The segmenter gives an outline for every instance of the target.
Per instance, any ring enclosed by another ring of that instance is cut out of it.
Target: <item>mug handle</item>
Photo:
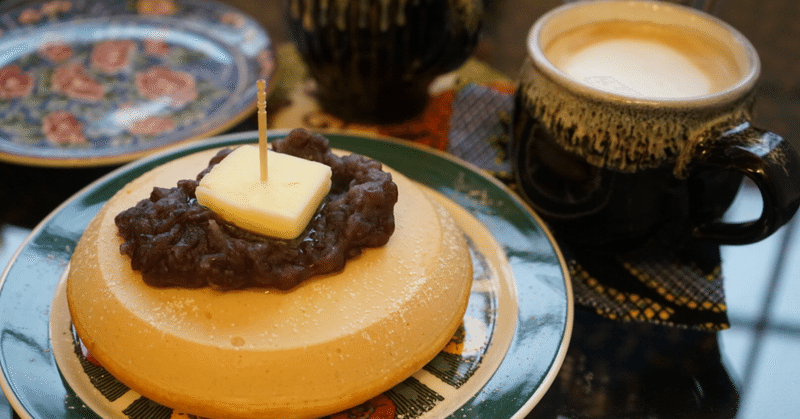
[[[791,219],[800,206],[800,157],[788,142],[778,135],[752,126],[748,121],[723,133],[720,141],[713,141],[700,147],[699,157],[696,161],[695,170],[721,170],[738,172],[751,179],[759,189],[763,200],[763,209],[759,218],[748,222],[732,223],[716,221],[696,226],[693,231],[693,237],[699,240],[707,240],[726,245],[737,245],[753,243],[768,237]]]

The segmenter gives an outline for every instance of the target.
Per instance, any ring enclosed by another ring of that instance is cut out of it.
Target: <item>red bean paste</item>
[[[332,153],[327,138],[298,129],[273,143],[273,150],[329,165],[332,170],[332,186],[330,192],[305,230],[298,238],[290,240],[268,237],[237,227],[196,202],[195,191],[201,178],[233,150],[225,149],[211,159],[208,167],[193,180],[182,180],[173,188],[154,187],[150,197],[117,215],[115,222],[124,241],[120,247],[121,253],[130,256],[132,268],[141,272],[145,282],[151,286],[196,288],[208,286],[222,290],[262,287],[289,289],[310,277],[342,270],[347,260],[361,254],[364,248],[384,246],[395,229],[393,209],[397,199],[397,188],[389,173],[383,171],[380,162],[358,155],[338,156]]]

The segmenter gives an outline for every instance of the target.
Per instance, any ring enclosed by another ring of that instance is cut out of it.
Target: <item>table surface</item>
[[[745,246],[728,246],[721,248],[730,328],[716,334],[600,321],[589,313],[578,310],[572,344],[560,377],[529,418],[579,417],[732,418],[794,417],[800,408],[796,395],[800,380],[800,365],[795,358],[800,352],[800,223],[797,219],[763,242]],[[756,123],[780,134],[800,149],[800,47],[800,2],[789,0],[726,0],[716,3],[715,14],[744,33],[754,44],[762,59],[762,76],[759,84]],[[73,193],[111,169],[106,167],[78,169],[34,168],[0,163],[0,267],[4,266],[32,227]],[[561,2],[552,0],[486,0],[486,24],[476,56],[513,79],[525,55],[525,35],[536,18]],[[280,0],[226,0],[259,20],[278,43],[287,41],[280,10]],[[749,219],[761,211],[758,190],[746,184],[727,216],[732,219]],[[0,419],[17,417],[0,395]],[[250,129],[256,125],[247,120],[234,129]],[[41,193],[33,195],[27,191],[35,189]]]

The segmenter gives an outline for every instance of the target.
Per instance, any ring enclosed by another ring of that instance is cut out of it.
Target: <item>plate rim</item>
[[[475,165],[437,149],[396,138],[378,134],[337,130],[314,130],[323,135],[330,135],[387,142],[413,148],[425,153],[449,160],[455,164],[462,166],[499,188],[531,217],[535,220],[542,233],[550,244],[554,254],[557,258],[561,269],[561,280],[564,286],[566,307],[564,328],[558,348],[552,359],[550,367],[544,375],[540,383],[528,399],[509,419],[523,419],[542,398],[555,379],[566,356],[573,329],[575,305],[571,281],[567,262],[553,234],[540,217],[533,209],[503,183]],[[225,144],[230,145],[244,143],[258,138],[258,131],[246,131],[207,138],[208,143],[199,146],[197,142],[181,143],[167,149],[130,162],[104,175],[82,188],[58,206],[36,225],[14,253],[0,276],[0,292],[4,286],[11,269],[26,246],[68,205],[97,187],[139,166],[145,166],[164,159],[173,159],[191,150],[198,151]],[[6,376],[7,373],[3,367],[0,373],[0,388],[14,411],[23,418],[36,419],[24,408],[17,395],[11,388]],[[286,136],[291,129],[268,130],[268,136]],[[48,343],[50,339],[48,331]]]
[[[167,151],[180,146],[219,135],[240,123],[255,112],[257,106],[255,89],[251,95],[243,94],[231,113],[218,124],[208,129],[188,133],[184,136],[178,136],[173,140],[150,147],[141,147],[98,155],[68,156],[27,154],[23,151],[0,148],[0,162],[45,168],[85,168],[120,165],[141,159],[149,155]],[[277,83],[277,69],[279,65],[279,59],[273,38],[264,26],[249,14],[234,5],[222,3],[218,0],[187,0],[193,4],[219,5],[226,10],[235,11],[253,22],[253,27],[266,39],[265,49],[271,53],[272,70],[267,75],[253,74],[254,80],[263,78],[267,80],[266,90],[268,95],[273,91]],[[49,0],[35,0],[31,2],[22,1],[13,2],[0,13],[0,17],[8,15],[8,13],[28,6],[45,4]],[[224,42],[219,37],[212,37],[207,33],[197,33],[206,39],[219,43],[227,49],[233,49],[235,45]],[[13,142],[13,136],[0,138],[0,144]],[[255,62],[256,56],[246,57],[246,63]],[[135,15],[121,14],[121,18],[135,18]],[[30,27],[22,30],[39,31],[39,27]],[[88,3],[102,2],[98,0],[92,0]],[[56,23],[67,24],[68,20]],[[42,27],[49,27],[50,22]],[[248,96],[252,96],[252,100],[248,100]],[[13,61],[6,64],[12,65]]]

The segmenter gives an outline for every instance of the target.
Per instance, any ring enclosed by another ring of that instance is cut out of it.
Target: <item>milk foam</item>
[[[714,93],[733,85],[739,77],[739,70],[734,60],[722,45],[701,34],[689,32],[677,27],[635,22],[613,21],[592,24],[576,28],[566,32],[545,46],[545,54],[554,65],[574,79],[597,89],[626,96],[671,99],[702,96]]]
[[[712,82],[704,72],[678,51],[658,43],[632,39],[618,39],[591,45],[565,60],[561,69],[574,78],[599,89],[625,95],[667,98],[689,97],[711,93]]]

